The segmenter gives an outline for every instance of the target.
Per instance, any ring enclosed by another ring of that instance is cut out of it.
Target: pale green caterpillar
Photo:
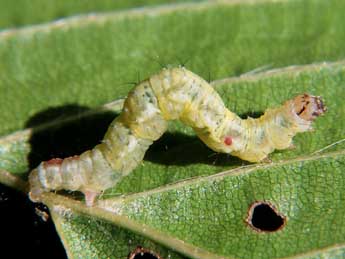
[[[104,190],[113,186],[123,177],[128,174],[140,164],[149,146],[166,132],[168,121],[178,119],[187,125],[192,127],[198,136],[208,147],[217,152],[227,153],[252,162],[257,162],[263,160],[275,149],[287,149],[292,143],[292,138],[296,133],[310,130],[313,119],[322,114],[326,111],[320,98],[306,94],[298,96],[288,101],[282,107],[267,110],[264,115],[257,119],[249,118],[244,120],[227,109],[217,92],[204,80],[195,74],[183,68],[162,69],[159,73],[140,83],[131,91],[125,101],[122,113],[112,122],[102,142],[91,150],[85,152],[80,155],[64,159],[54,159],[42,163],[32,171],[29,177],[30,187],[30,197],[33,201],[37,201],[43,192],[62,189],[82,192],[85,196],[86,204],[91,207],[98,194]]]

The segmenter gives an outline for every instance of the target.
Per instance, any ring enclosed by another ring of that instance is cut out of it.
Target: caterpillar
[[[165,69],[138,84],[127,96],[122,112],[110,125],[101,143],[80,155],[62,159],[57,158],[43,162],[29,174],[30,189],[29,196],[32,201],[39,201],[40,194],[53,190],[64,190],[79,191],[85,195],[86,206],[92,206],[96,198],[102,191],[115,185],[123,177],[128,174],[142,162],[145,153],[151,144],[162,136],[167,129],[168,121],[179,119],[185,124],[193,128],[196,134],[208,147],[217,152],[227,153],[251,162],[260,162],[276,149],[286,149],[292,145],[292,138],[298,133],[310,130],[312,122],[315,118],[324,113],[326,109],[320,97],[304,94],[299,95],[277,108],[269,109],[259,118],[255,119],[251,118],[243,119],[227,109],[218,93],[202,78],[182,67]]]

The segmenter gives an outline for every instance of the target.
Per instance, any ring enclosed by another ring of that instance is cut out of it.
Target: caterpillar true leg
[[[122,113],[111,123],[102,143],[78,156],[62,159],[54,159],[40,164],[29,176],[30,188],[30,198],[34,201],[39,200],[42,193],[47,191],[64,189],[83,192],[88,206],[92,206],[95,199],[100,192],[115,185],[121,178],[131,172],[142,160],[147,149],[156,140],[166,131],[167,121],[178,119],[193,128],[200,139],[212,149],[218,152],[229,153],[247,161],[256,162],[263,160],[275,149],[285,149],[291,146],[293,137],[296,133],[310,130],[312,121],[326,110],[320,98],[306,94],[300,95],[286,102],[280,107],[267,110],[264,115],[257,119],[250,118],[243,120],[235,114],[228,110],[215,90],[202,78],[183,68],[164,69],[159,73],[140,83],[131,91],[125,101]]]

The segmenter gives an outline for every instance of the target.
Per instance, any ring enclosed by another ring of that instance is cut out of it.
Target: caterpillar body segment
[[[312,121],[326,111],[320,98],[306,94],[297,96],[280,107],[267,110],[264,115],[257,119],[248,118],[244,120],[226,108],[221,98],[213,88],[204,80],[195,74],[183,68],[162,69],[159,73],[140,83],[129,94],[125,101],[122,113],[111,123],[101,143],[90,150],[85,152],[80,155],[64,159],[54,159],[42,163],[32,171],[29,177],[30,187],[30,197],[33,201],[37,201],[43,192],[63,189],[83,192],[88,206],[92,206],[94,200],[100,192],[115,185],[120,179],[129,173],[140,164],[146,151],[153,142],[161,137],[167,128],[169,120],[180,120],[187,125],[192,127],[200,139],[214,151],[231,154],[252,162],[257,162],[263,160],[275,149],[285,149],[291,146],[293,137],[298,133],[310,130]]]

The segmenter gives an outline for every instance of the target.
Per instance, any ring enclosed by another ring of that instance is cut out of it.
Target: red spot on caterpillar
[[[230,136],[226,136],[224,140],[224,144],[230,146],[231,145],[233,141],[231,137]]]
[[[57,165],[62,164],[63,160],[64,159],[58,158],[54,158],[50,160],[45,162],[45,165]]]

